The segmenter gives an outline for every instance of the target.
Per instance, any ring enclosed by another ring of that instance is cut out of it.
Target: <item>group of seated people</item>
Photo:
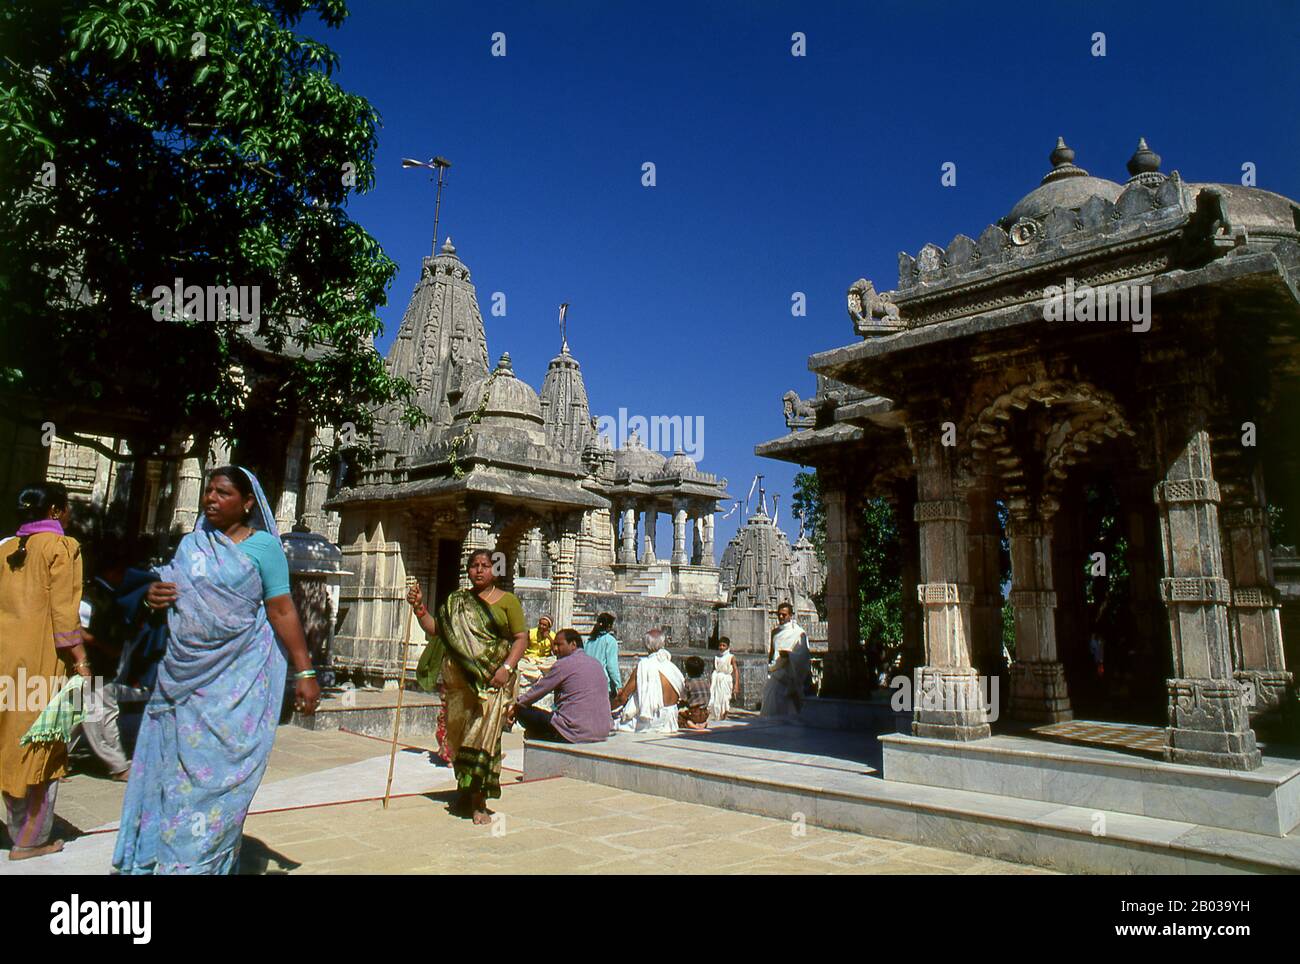
[[[707,730],[709,718],[725,718],[733,688],[732,661],[726,660],[726,681],[714,681],[705,675],[706,661],[695,655],[685,660],[685,675],[672,661],[663,631],[654,628],[644,635],[645,655],[622,682],[617,661],[619,644],[612,632],[614,616],[602,612],[590,639],[586,643],[576,630],[565,628],[551,635],[551,619],[543,615],[529,635],[529,645],[520,663],[521,693],[507,712],[508,723],[520,722],[529,738],[574,743],[602,742],[614,732],[676,732],[682,722],[691,730]],[[721,647],[726,658],[727,642]]]

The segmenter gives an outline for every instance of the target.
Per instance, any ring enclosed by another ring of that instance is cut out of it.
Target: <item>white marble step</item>
[[[711,736],[654,737],[621,733],[605,743],[577,746],[528,742],[525,749],[525,779],[560,776],[697,803],[1074,872],[1091,873],[1300,873],[1300,837],[1291,834],[1281,838],[1175,820],[956,789],[888,782],[875,775],[863,752],[846,756],[843,742],[825,745],[828,752],[818,753],[818,731],[792,724],[765,733],[719,732]],[[782,750],[781,729],[790,737]]]

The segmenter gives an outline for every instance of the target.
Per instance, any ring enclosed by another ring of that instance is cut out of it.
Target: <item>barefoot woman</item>
[[[442,645],[441,688],[443,696],[439,733],[443,757],[452,761],[460,794],[457,810],[471,813],[475,824],[490,823],[486,799],[500,797],[501,735],[506,709],[513,703],[517,682],[516,669],[529,641],[520,600],[496,586],[490,551],[480,549],[472,551],[467,564],[471,589],[453,591],[440,608],[436,619],[424,607],[419,586],[412,586],[407,597],[420,624],[435,646]]]
[[[150,586],[145,603],[153,609],[168,609],[169,640],[141,726],[123,808],[113,865],[116,872],[135,874],[223,874],[237,872],[243,822],[268,762],[283,699],[287,652],[294,669],[297,710],[313,714],[320,696],[303,631],[291,598],[288,567],[272,513],[256,477],[239,467],[225,466],[211,472],[203,498],[203,521],[182,540],[171,563],[159,569],[162,580]]]

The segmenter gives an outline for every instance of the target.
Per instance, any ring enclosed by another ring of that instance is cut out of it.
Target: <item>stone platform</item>
[[[612,787],[896,840],[1078,873],[1300,873],[1300,836],[1276,836],[1208,825],[1196,818],[1170,819],[1076,804],[1018,798],[1004,794],[900,782],[882,778],[882,743],[872,735],[756,719],[717,724],[709,734],[683,733],[673,736],[620,734],[601,744],[578,745],[526,742],[524,759],[525,779],[564,776]],[[1200,788],[1190,784],[1183,792],[1193,798]]]
[[[331,688],[326,691],[317,712],[310,716],[294,713],[291,723],[304,729],[318,731],[339,730],[356,734],[391,739],[397,704],[397,689],[361,688],[350,692]],[[426,737],[436,735],[439,697],[409,688],[403,695],[401,735],[405,737]]]
[[[1260,769],[1244,772],[1168,763],[1113,750],[1086,746],[1058,745],[1022,736],[1000,736],[964,743],[897,734],[881,736],[885,778],[888,782],[976,791],[1059,805],[1079,805],[1098,810],[1189,822],[1211,827],[1282,837],[1300,825],[1300,762],[1266,756]]]

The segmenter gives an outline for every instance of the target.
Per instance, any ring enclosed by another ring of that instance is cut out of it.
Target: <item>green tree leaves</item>
[[[397,269],[380,247],[345,211],[349,190],[373,186],[378,114],[365,99],[342,89],[333,79],[338,59],[330,49],[292,29],[309,11],[334,28],[346,19],[346,5],[335,0],[12,0],[0,13],[0,290],[5,296],[0,362],[12,389],[45,405],[63,405],[89,427],[156,442],[183,435],[242,437],[266,428],[292,408],[321,424],[354,423],[364,440],[378,407],[410,399],[410,385],[389,375],[372,342],[381,330],[376,314]],[[255,287],[260,293],[260,315],[251,327],[229,317],[156,322],[152,291],[182,285]],[[55,163],[54,184],[41,184],[41,163]]]

